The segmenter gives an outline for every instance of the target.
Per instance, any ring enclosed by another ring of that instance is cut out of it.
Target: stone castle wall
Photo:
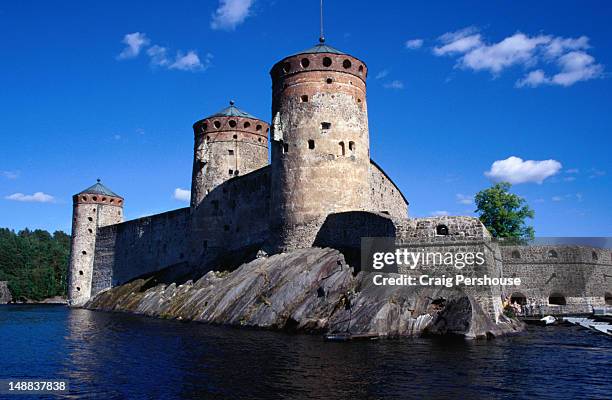
[[[370,198],[369,209],[374,212],[386,213],[395,218],[403,219],[408,217],[408,202],[401,191],[380,167],[372,160],[370,160]]]
[[[198,266],[208,265],[220,257],[244,250],[254,249],[259,250],[268,238],[269,231],[270,203],[270,167],[266,166],[248,174],[232,178],[213,189],[193,212],[190,236],[191,248],[191,263]]]
[[[512,293],[514,297],[524,297],[528,303],[536,305],[544,314],[569,313],[591,313],[592,307],[603,306],[605,302],[606,292],[612,298],[612,254],[610,249],[601,249],[583,246],[554,245],[550,246],[501,246],[505,276],[520,277],[524,284]],[[550,296],[561,297],[566,301],[565,305],[550,304]]]
[[[93,267],[91,295],[114,286],[122,284],[136,277],[187,261],[188,250],[187,243],[189,220],[189,207],[121,223],[98,228],[95,246],[95,258]]]

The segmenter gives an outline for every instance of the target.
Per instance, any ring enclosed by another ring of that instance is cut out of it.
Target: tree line
[[[55,296],[66,296],[67,286],[68,261],[70,250],[70,236],[62,231],[56,231],[52,234],[44,230],[33,230],[25,229],[18,232],[5,228],[0,228],[0,281],[8,281],[8,286],[14,300],[18,301],[31,300],[36,301]]]

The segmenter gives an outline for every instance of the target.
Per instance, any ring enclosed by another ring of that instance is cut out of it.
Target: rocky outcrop
[[[509,320],[495,324],[469,295],[447,289],[420,290],[413,287],[383,287],[366,284],[370,281],[362,274],[355,275],[341,253],[334,249],[309,248],[257,259],[243,265],[232,272],[209,272],[195,281],[189,280],[182,284],[158,282],[165,280],[155,276],[139,279],[101,293],[86,304],[87,308],[100,310],[132,312],[151,316],[212,323],[307,332],[349,332],[355,334],[375,334],[392,337],[416,335],[424,333],[439,334],[455,334],[472,338],[500,335],[521,330],[520,324]]]
[[[8,282],[4,281],[0,281],[0,304],[6,304],[12,301],[12,297],[10,292],[8,288]]]

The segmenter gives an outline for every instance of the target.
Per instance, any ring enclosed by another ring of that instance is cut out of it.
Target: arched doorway
[[[612,305],[612,293],[606,292],[604,296],[606,306],[607,305]]]
[[[564,295],[560,293],[556,292],[550,295],[548,301],[549,305],[566,305],[566,300]]]
[[[527,304],[527,300],[526,296],[519,292],[516,292],[512,294],[510,298],[510,302],[511,304],[514,303],[521,304],[519,305],[523,306]]]

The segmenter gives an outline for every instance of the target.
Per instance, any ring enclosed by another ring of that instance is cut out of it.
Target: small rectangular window
[[[289,147],[290,146],[286,143],[283,143],[283,153],[288,153]]]
[[[228,155],[234,155],[234,150],[230,149],[229,151],[228,149]]]
[[[350,141],[349,144],[349,149],[352,153],[355,149],[355,143],[352,141]]]
[[[301,98],[301,102],[308,102],[308,95],[302,95]]]
[[[325,130],[327,130],[331,128],[331,123],[329,122],[322,122],[321,124],[321,128]]]
[[[233,170],[231,169],[229,169],[229,175],[232,176],[233,174]]]
[[[308,141],[308,148],[310,149],[314,149],[315,147],[315,141],[311,139],[309,140]]]

